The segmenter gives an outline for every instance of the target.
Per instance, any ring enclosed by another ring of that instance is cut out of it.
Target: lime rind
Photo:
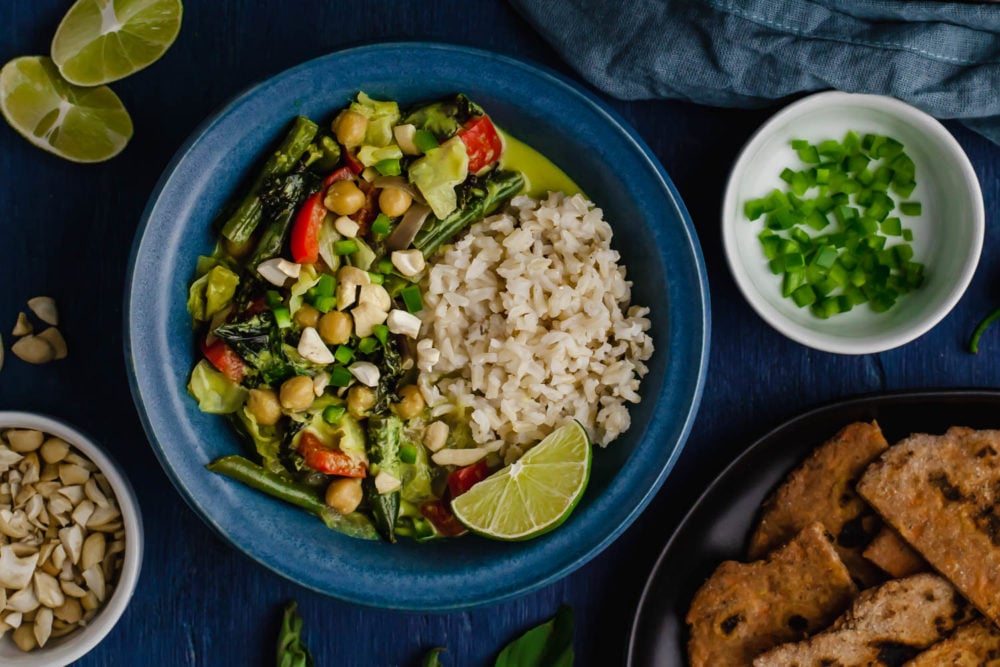
[[[132,136],[133,128],[131,119],[120,99],[108,87],[82,88],[66,83],[61,77],[54,63],[45,56],[26,56],[11,60],[0,69],[0,112],[15,130],[34,145],[70,161],[85,163],[101,162],[115,156],[123,150]]]
[[[178,37],[184,9],[180,0],[77,0],[62,20],[52,41],[51,54],[63,77],[71,83],[82,86],[97,86],[121,79],[147,67],[160,59]]]
[[[527,540],[545,534],[562,524],[573,511],[586,489],[591,467],[591,444],[584,428],[575,420],[559,428],[522,456],[520,460],[503,468],[452,501],[452,509],[459,521],[474,533],[494,539],[509,541]]]

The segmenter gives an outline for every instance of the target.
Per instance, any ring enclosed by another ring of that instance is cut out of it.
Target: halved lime
[[[477,534],[500,540],[524,540],[541,535],[557,527],[569,516],[581,497],[588,482],[591,463],[591,444],[586,432],[579,422],[571,421],[550,434],[516,461],[482,481],[452,501],[452,510],[461,523]]]
[[[106,160],[118,154],[127,144],[133,133],[132,122],[120,99],[107,87],[87,89],[65,83],[51,59],[41,56],[27,56],[10,60],[0,71],[0,111],[11,126],[33,144],[68,160],[88,163]]]
[[[60,23],[52,42],[51,55],[63,77],[73,84],[84,86],[96,86],[123,78],[148,66],[160,58],[174,42],[180,30],[183,10],[181,0],[77,0]]]

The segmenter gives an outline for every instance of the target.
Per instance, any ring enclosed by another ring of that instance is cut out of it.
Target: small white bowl
[[[26,653],[17,648],[8,635],[0,639],[0,665],[7,667],[50,667],[66,665],[79,659],[91,650],[110,632],[125,610],[134,592],[140,574],[143,546],[143,532],[139,507],[131,486],[116,464],[94,442],[72,427],[54,418],[26,412],[0,411],[0,431],[15,428],[33,429],[59,437],[77,449],[95,464],[106,477],[113,490],[121,510],[126,542],[120,574],[112,594],[87,625],[65,636],[50,640],[45,647]]]
[[[725,253],[736,283],[749,303],[768,324],[791,339],[815,349],[844,354],[868,354],[898,347],[926,333],[950,312],[970,282],[979,259],[984,238],[985,216],[980,184],[967,156],[954,138],[936,119],[892,97],[825,91],[805,98],[778,112],[750,138],[732,169],[723,203],[722,228]],[[781,276],[772,275],[757,235],[764,227],[764,216],[751,223],[742,212],[746,200],[763,197],[775,188],[788,189],[778,176],[785,166],[801,170],[801,164],[789,141],[802,138],[813,143],[828,139],[841,140],[848,130],[886,135],[900,140],[916,166],[916,188],[908,200],[921,201],[923,213],[915,217],[902,216],[904,227],[913,228],[914,260],[925,264],[925,282],[920,288],[901,297],[889,311],[877,314],[865,304],[823,321],[781,294]]]

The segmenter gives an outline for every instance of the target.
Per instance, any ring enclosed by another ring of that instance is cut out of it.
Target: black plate
[[[645,586],[632,627],[628,651],[628,666],[633,667],[684,665],[687,636],[683,621],[694,593],[721,561],[729,559],[745,560],[747,539],[760,505],[784,476],[816,447],[851,421],[876,419],[890,444],[914,432],[942,433],[950,426],[960,425],[975,428],[997,428],[1000,424],[1000,391],[968,390],[894,393],[857,398],[821,407],[786,422],[751,445],[711,483],[677,528],[661,554]]]

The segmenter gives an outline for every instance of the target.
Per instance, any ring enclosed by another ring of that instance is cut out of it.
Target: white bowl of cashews
[[[134,492],[116,464],[90,439],[60,420],[32,413],[0,411],[0,664],[9,667],[49,667],[69,664],[89,652],[111,631],[129,603],[139,577],[143,545],[141,517]]]

